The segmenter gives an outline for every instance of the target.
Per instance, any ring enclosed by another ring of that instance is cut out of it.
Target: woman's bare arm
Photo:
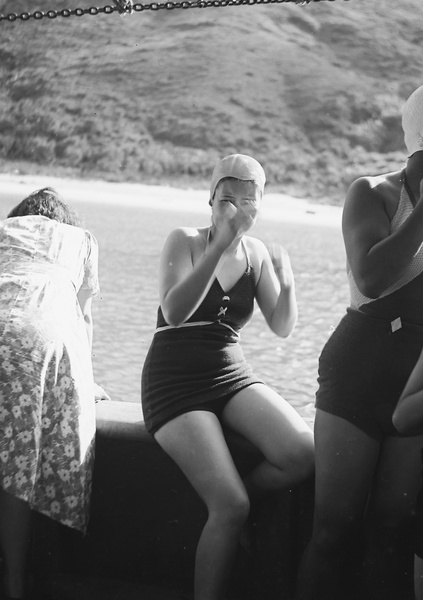
[[[354,278],[360,291],[365,295],[371,298],[377,298],[386,289],[400,278],[407,267],[423,241],[423,201],[422,194],[416,205],[415,209],[403,225],[391,235],[390,231],[391,223],[382,194],[372,178],[361,178],[352,184],[348,192],[344,208],[342,225],[345,245],[348,261]]]
[[[261,270],[256,291],[257,302],[271,330],[280,337],[288,337],[292,332],[296,324],[298,315],[294,277],[288,253],[282,246],[273,243],[268,249],[263,245],[261,249],[257,240],[255,245],[260,249],[261,261]]]

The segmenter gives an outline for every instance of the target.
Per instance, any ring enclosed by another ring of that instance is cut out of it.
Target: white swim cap
[[[259,162],[250,156],[241,154],[232,154],[219,161],[215,167],[212,175],[210,187],[210,199],[212,199],[219,181],[227,177],[232,177],[244,181],[254,181],[263,193],[266,178],[263,168]]]
[[[404,140],[410,157],[415,152],[423,150],[423,84],[413,92],[405,103],[402,114],[402,125],[404,132]]]

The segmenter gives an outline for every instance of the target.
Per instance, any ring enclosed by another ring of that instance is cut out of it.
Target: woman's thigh
[[[223,434],[221,425],[216,415],[211,412],[198,410],[185,413],[168,422],[156,432],[155,439],[169,456],[177,463],[197,492],[210,509],[219,505],[248,503],[248,497],[243,483],[234,463]]]
[[[255,445],[272,464],[280,466],[305,455],[312,459],[314,451],[313,433],[310,428],[294,408],[272,389],[262,384],[253,384],[237,393],[228,403],[222,413],[222,419],[224,424],[241,434]]]
[[[333,535],[342,537],[342,532],[359,526],[363,519],[370,491],[376,472],[380,454],[380,443],[346,420],[318,409],[316,414],[315,427],[315,517],[314,521],[315,533],[319,532],[325,535]]]

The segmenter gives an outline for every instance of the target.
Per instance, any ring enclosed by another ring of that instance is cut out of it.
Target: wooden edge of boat
[[[46,590],[45,596],[59,600],[136,600],[168,600],[191,597],[194,569],[195,549],[206,518],[206,509],[180,470],[146,431],[140,405],[128,402],[103,401],[96,404],[97,432],[90,521],[85,537],[38,514],[35,518],[31,556],[31,571],[36,581]],[[250,554],[240,547],[232,573],[228,594],[230,598],[246,600],[285,600],[293,597],[298,562],[311,533],[314,485],[311,479],[294,489],[271,494],[256,507],[252,516],[255,534],[254,551]],[[257,449],[245,439],[231,431],[225,431],[228,444],[241,475],[247,472],[262,459]]]

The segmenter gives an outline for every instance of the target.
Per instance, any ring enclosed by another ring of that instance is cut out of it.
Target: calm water
[[[160,251],[169,231],[177,226],[208,225],[208,216],[141,208],[132,206],[78,202],[75,206],[85,220],[85,224],[98,239],[100,250],[100,274],[101,294],[94,302],[94,369],[97,382],[105,388],[114,400],[140,402],[140,378],[142,365],[152,337],[158,301],[157,286],[157,273]],[[348,298],[345,270],[345,259],[341,234],[338,228],[260,220],[251,233],[266,242],[274,241],[283,244],[289,251],[295,274],[300,315],[297,328],[289,339],[283,340],[271,333],[261,315],[258,311],[242,333],[244,352],[257,374],[286,398],[302,415],[311,415],[316,386],[317,358],[330,332],[344,313]],[[0,218],[5,218],[7,211],[21,199],[8,197],[0,194]]]

